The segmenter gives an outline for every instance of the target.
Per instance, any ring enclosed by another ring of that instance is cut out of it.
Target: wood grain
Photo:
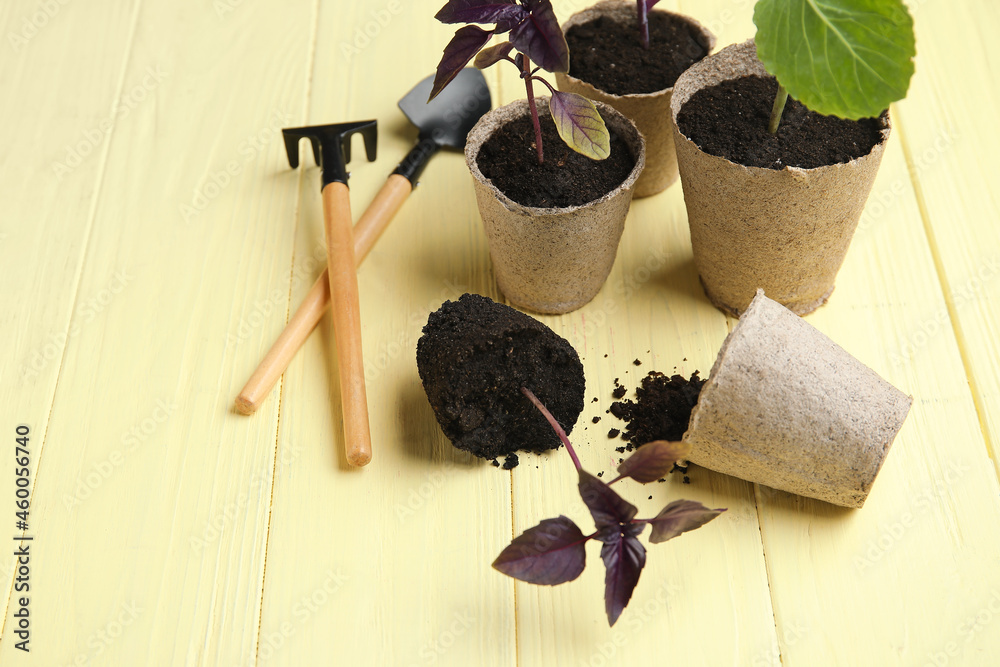
[[[488,570],[488,564],[511,538],[510,475],[458,453],[442,435],[420,386],[415,363],[415,343],[430,311],[468,290],[496,296],[467,169],[460,154],[443,152],[434,157],[392,227],[358,270],[373,444],[377,459],[363,470],[352,470],[328,443],[340,440],[335,364],[323,344],[330,331],[327,317],[294,359],[282,383],[278,462],[272,505],[258,657],[261,664],[298,666],[336,659],[338,663],[409,665],[510,665],[515,659],[513,586],[509,580]],[[370,43],[346,60],[339,50],[342,40],[374,19],[371,14],[389,5],[324,2],[320,11],[316,51],[307,124],[379,117],[380,135],[377,162],[350,164],[352,205],[359,210],[375,197],[387,175],[413,146],[417,134],[395,103],[433,67],[452,30],[425,20],[434,7],[404,3]],[[322,237],[322,215],[312,188],[301,193],[294,265],[311,256]],[[320,593],[331,571],[343,573],[342,586],[312,612],[302,599]],[[403,61],[388,46],[410,40],[413,25],[427,26]],[[280,639],[283,627],[293,635],[275,650],[264,639]],[[292,301],[297,302],[308,287],[308,279],[293,288]]]
[[[4,432],[13,434],[18,423],[29,427],[33,509],[37,509],[39,464],[48,436],[50,416],[67,349],[78,344],[82,336],[99,332],[105,315],[116,307],[117,293],[128,288],[136,267],[126,260],[100,268],[100,280],[84,286],[81,278],[96,219],[95,210],[113,136],[134,119],[124,96],[140,81],[128,76],[123,65],[133,48],[136,2],[119,3],[112,7],[60,6],[58,14],[37,26],[34,1],[6,2],[0,8],[4,63],[0,77],[0,93],[7,102],[3,127],[4,158],[0,162],[0,195],[7,208],[0,226],[0,259],[4,265],[0,302],[0,400]],[[12,550],[5,549],[0,561],[1,606],[5,616],[16,570]],[[14,461],[6,455],[0,463],[5,484],[14,484]],[[29,515],[29,536],[40,529],[39,517],[33,510]],[[94,43],[87,49],[77,37],[85,32]]]
[[[32,507],[37,529],[31,603],[39,615],[29,658],[5,641],[0,646],[2,664],[69,664],[79,657],[109,664],[248,664],[256,648],[275,443],[277,407],[249,422],[231,412],[231,396],[283,322],[253,313],[288,311],[288,278],[299,173],[288,170],[279,127],[301,116],[308,61],[312,7],[271,1],[221,14],[209,3],[190,1],[172,3],[144,2],[122,28],[133,46],[117,60],[124,95],[142,89],[151,68],[163,81],[148,80],[145,99],[120,121],[111,137],[102,179],[93,185],[92,231],[84,249],[78,293],[84,297],[110,290],[115,271],[127,271],[128,283],[87,327],[78,302],[69,325],[82,327],[67,346],[46,436],[50,454],[42,450]],[[101,38],[111,7],[65,5],[50,27],[75,26],[66,38],[69,60]],[[35,220],[33,199],[19,198],[26,221]],[[60,69],[54,67],[35,84],[48,90]],[[51,247],[61,246],[60,226],[49,226]],[[70,110],[80,103],[74,96],[59,96],[58,104]],[[109,623],[118,636],[105,643]]]
[[[940,332],[952,328],[959,344],[962,360],[994,466],[1000,475],[1000,345],[996,334],[1000,327],[1000,235],[997,231],[1000,214],[996,172],[991,166],[991,156],[1000,153],[1000,140],[993,111],[1000,102],[1000,95],[993,73],[1000,64],[992,31],[997,14],[994,4],[981,0],[952,7],[947,3],[929,2],[913,3],[918,42],[917,75],[907,99],[895,106],[902,127],[901,140],[936,271],[943,286],[945,304],[920,304],[909,317],[909,331],[897,341],[897,363],[912,363],[921,357],[937,358]]]
[[[36,1],[0,5],[5,54],[0,85],[5,100],[0,185],[7,214],[0,223],[4,280],[0,289],[0,393],[6,434],[21,422],[32,426],[32,653],[14,648],[13,558],[0,557],[4,613],[0,665],[611,665],[637,661],[694,665],[990,664],[1000,652],[997,614],[1000,502],[997,462],[1000,407],[995,174],[986,157],[1000,150],[992,116],[1000,98],[994,37],[1000,18],[988,2],[913,1],[920,54],[910,97],[892,108],[895,127],[871,198],[830,302],[806,319],[916,400],[863,510],[842,510],[692,467],[689,478],[620,489],[646,516],[679,496],[729,509],[719,520],[674,541],[649,547],[647,569],[618,625],[608,629],[601,600],[603,571],[596,549],[579,580],[554,588],[517,584],[488,566],[512,536],[560,512],[590,526],[567,454],[525,455],[510,473],[457,452],[442,435],[417,379],[413,348],[430,311],[469,290],[499,299],[464,158],[442,151],[358,273],[374,461],[362,471],[347,466],[330,318],[324,318],[289,366],[273,397],[250,419],[234,413],[231,400],[324,268],[325,248],[317,168],[290,170],[278,134],[280,127],[379,118],[378,161],[351,163],[352,207],[363,211],[417,137],[395,102],[434,67],[454,29],[431,19],[442,3],[201,0],[65,3],[48,16]],[[732,322],[707,303],[693,266],[681,187],[634,203],[610,278],[593,302],[569,315],[541,318],[581,352],[588,380],[586,408],[571,436],[587,469],[608,474],[621,456],[606,431],[621,425],[606,412],[616,378],[632,389],[649,370],[707,373]],[[689,13],[717,34],[720,47],[753,35],[751,0],[663,1],[658,6]],[[523,94],[513,67],[487,71],[495,105]],[[560,19],[591,2],[556,1]],[[13,457],[4,456],[0,480],[13,480]]]

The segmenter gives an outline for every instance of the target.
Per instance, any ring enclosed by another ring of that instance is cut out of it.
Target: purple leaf
[[[433,86],[429,97],[428,102],[439,94],[469,62],[490,39],[492,32],[484,30],[475,26],[466,26],[459,29],[444,50],[442,58],[438,66]]]
[[[713,519],[726,510],[722,509],[709,509],[700,503],[689,500],[678,500],[670,503],[653,519],[648,522],[653,526],[650,538],[650,543],[660,543],[673,538],[683,533],[700,527]]]
[[[637,508],[620,497],[613,489],[596,477],[581,469],[579,473],[579,492],[584,502],[590,510],[599,531],[611,527],[616,530],[620,530],[621,525],[629,523],[637,513]]]
[[[660,0],[639,0],[644,6],[646,11],[652,9]]]
[[[548,104],[559,135],[568,147],[592,159],[602,160],[610,156],[610,135],[605,124],[596,107],[592,101],[579,95],[554,90]]]
[[[617,467],[617,471],[621,477],[630,477],[643,484],[655,481],[669,473],[676,461],[684,459],[690,452],[691,446],[685,442],[670,442],[661,440],[647,443],[643,445]]]
[[[605,587],[605,599],[606,611],[610,627],[615,624],[631,597],[645,563],[645,550],[634,533],[637,528],[640,532],[643,525],[628,526],[625,533],[613,530],[598,536],[604,543],[601,550],[601,556],[606,568]]]
[[[516,579],[534,584],[555,585],[575,580],[585,568],[586,551],[584,545],[589,538],[567,517],[561,516],[555,519],[546,519],[536,526],[529,529],[513,540],[501,553],[493,563],[495,569]]]
[[[511,29],[510,40],[518,50],[543,69],[550,72],[567,72],[569,68],[569,50],[565,39],[549,0],[527,0],[526,5],[531,13]]]
[[[479,69],[486,69],[507,56],[514,46],[509,42],[504,42],[485,49],[484,49],[477,55],[474,62],[474,66]]]
[[[445,24],[454,23],[497,24],[495,32],[500,33],[506,32],[528,16],[528,11],[513,0],[449,0],[434,17]]]

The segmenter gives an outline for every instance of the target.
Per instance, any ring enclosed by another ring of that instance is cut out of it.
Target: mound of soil
[[[625,399],[612,403],[610,413],[628,423],[621,437],[630,444],[628,451],[655,440],[680,441],[687,429],[691,414],[705,380],[701,379],[697,370],[687,379],[680,375],[667,376],[657,371],[651,371],[642,381],[641,386],[636,389],[636,401]]]
[[[486,459],[492,459],[521,450],[539,452],[558,447],[561,443],[546,420],[521,392],[521,386],[530,389],[551,412],[567,433],[571,431],[583,409],[585,383],[582,363],[571,345],[542,323],[514,309],[479,295],[465,294],[457,301],[447,301],[430,316],[417,345],[418,372],[431,406],[444,433],[456,447]],[[508,465],[517,465],[515,456]]]

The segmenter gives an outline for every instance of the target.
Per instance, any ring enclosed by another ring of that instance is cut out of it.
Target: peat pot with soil
[[[489,30],[470,24],[457,31],[439,63],[432,98],[474,57],[476,67],[486,68],[504,60],[517,68],[527,97],[485,114],[468,135],[465,151],[498,285],[511,304],[540,313],[565,313],[579,308],[595,297],[611,270],[636,184],[645,164],[645,142],[633,123],[612,108],[573,93],[557,91],[537,71],[563,72],[569,69],[569,49],[548,0],[480,4],[451,0],[435,16],[445,23],[496,24]],[[493,35],[508,34],[510,40],[484,48]],[[535,98],[535,86],[544,86],[551,96]]]
[[[716,38],[697,21],[677,13],[652,8],[659,0],[605,0],[572,16],[562,25],[570,51],[570,71],[565,73],[557,72],[555,76],[559,90],[579,94],[613,107],[634,123],[646,141],[646,166],[635,186],[635,197],[651,196],[667,188],[678,179],[670,105],[674,83],[685,70],[709,54]]]
[[[749,304],[758,288],[799,315],[810,312],[828,300],[874,181],[890,133],[889,104],[905,96],[913,70],[914,42],[912,20],[901,0],[832,0],[822,5],[801,0],[759,0],[753,17],[758,29],[756,39],[726,48],[690,67],[675,83],[671,104],[678,163],[690,227],[694,261],[707,296],[719,308],[737,317]]]

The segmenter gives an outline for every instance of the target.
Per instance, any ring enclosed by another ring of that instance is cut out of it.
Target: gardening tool
[[[433,81],[433,76],[426,77],[399,101],[399,108],[420,131],[417,143],[393,172],[354,227],[354,253],[357,264],[363,260],[411,192],[428,161],[440,148],[447,147],[461,150],[472,127],[491,107],[490,93],[480,70],[466,68],[430,103],[426,103]],[[328,272],[325,268],[236,400],[236,409],[243,414],[251,414],[259,407],[295,354],[318,323],[330,303]]]
[[[322,196],[329,271],[329,291],[338,306],[333,309],[333,324],[337,350],[347,459],[351,465],[364,466],[371,460],[371,443],[362,351],[359,295],[355,265],[355,255],[346,164],[351,158],[351,139],[354,134],[362,134],[369,162],[375,160],[377,144],[377,121],[368,121],[282,129],[290,166],[295,169],[299,164],[299,139],[306,138],[311,140],[314,156],[322,171]]]

